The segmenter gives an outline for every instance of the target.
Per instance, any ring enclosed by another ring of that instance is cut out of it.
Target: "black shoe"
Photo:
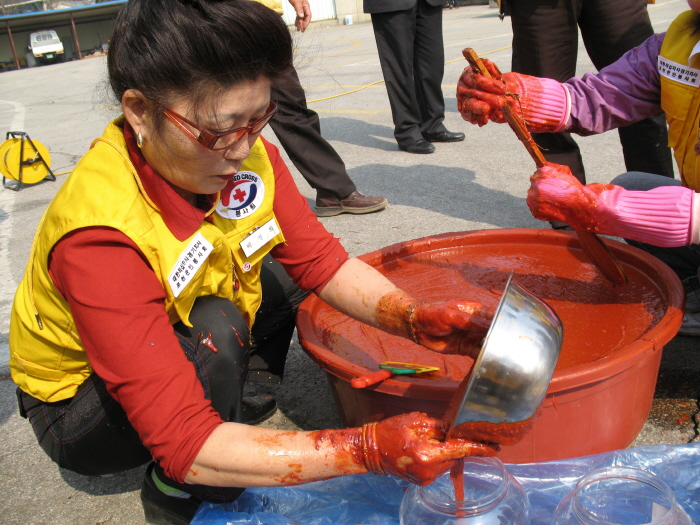
[[[320,217],[334,216],[342,213],[361,214],[369,213],[379,211],[385,208],[388,202],[386,198],[382,196],[374,196],[361,194],[359,191],[355,191],[348,196],[342,199],[337,197],[327,190],[318,190],[315,205],[315,214]]]
[[[141,499],[144,510],[146,522],[158,525],[188,525],[196,513],[201,503],[199,499],[192,496],[188,498],[184,498],[166,495],[158,488],[152,478],[153,464],[152,462],[146,470],[141,491]]]
[[[242,413],[243,423],[251,425],[255,425],[270,418],[277,410],[277,404],[274,396],[263,394],[260,394],[242,398]]]
[[[420,139],[412,143],[406,144],[405,145],[399,144],[399,149],[410,153],[419,154],[430,154],[435,151],[435,147],[431,143],[424,139]]]
[[[465,140],[465,134],[460,132],[453,132],[445,131],[429,135],[424,135],[424,137],[427,141],[434,142],[457,142]]]

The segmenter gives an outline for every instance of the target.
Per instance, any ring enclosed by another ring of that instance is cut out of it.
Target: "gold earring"
[[[141,148],[143,147],[143,138],[141,132],[139,132],[137,133],[136,142],[138,147]]]

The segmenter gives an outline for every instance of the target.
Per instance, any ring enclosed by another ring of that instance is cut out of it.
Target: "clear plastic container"
[[[464,500],[460,502],[455,501],[455,490],[448,472],[429,485],[423,487],[415,485],[410,486],[404,496],[400,508],[400,525],[527,525],[529,521],[530,503],[520,483],[507,472],[502,462],[496,458],[486,458],[474,457],[464,459]]]
[[[609,467],[590,472],[579,480],[576,486],[558,505],[553,518],[552,525],[693,525],[689,517],[678,503],[672,490],[661,478],[647,471],[628,467]]]

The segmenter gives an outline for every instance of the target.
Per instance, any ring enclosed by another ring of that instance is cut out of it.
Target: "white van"
[[[40,63],[62,62],[64,59],[64,47],[55,30],[41,30],[43,31],[34,32],[29,35],[29,41],[28,52],[26,53],[27,65],[31,67]]]

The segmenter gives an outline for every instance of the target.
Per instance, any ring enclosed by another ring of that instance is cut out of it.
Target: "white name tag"
[[[169,276],[168,281],[174,296],[177,297],[192,279],[212,251],[213,245],[208,241],[204,237],[201,233],[197,233],[185,250],[181,254]]]
[[[676,63],[660,56],[658,56],[658,71],[660,75],[687,85],[698,87],[700,84],[700,70],[692,68],[688,66]]]
[[[247,257],[249,257],[280,232],[279,228],[274,218],[267,222],[242,241],[240,245]]]

